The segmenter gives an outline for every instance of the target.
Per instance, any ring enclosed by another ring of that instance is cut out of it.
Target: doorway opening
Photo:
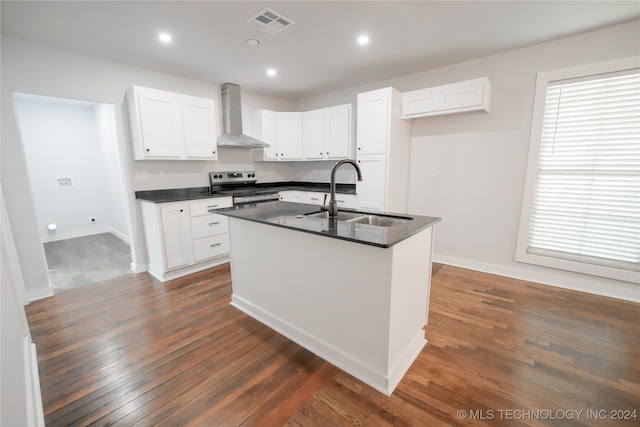
[[[50,281],[54,291],[83,287],[117,277],[132,274],[130,240],[122,170],[116,130],[115,105],[17,93],[14,96],[14,104],[23,144],[36,215],[38,229],[46,256]]]

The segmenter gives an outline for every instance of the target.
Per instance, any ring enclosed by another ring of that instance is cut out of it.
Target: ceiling
[[[2,33],[92,56],[216,84],[233,82],[252,92],[292,100],[420,72],[472,59],[572,35],[639,18],[640,2],[636,1],[270,1],[3,1],[1,5],[1,27]],[[270,35],[244,22],[267,7],[296,22],[279,33]],[[157,40],[158,32],[172,33],[174,41],[164,44]],[[370,43],[365,46],[358,45],[355,38],[362,34],[370,35]],[[279,73],[274,77],[266,76],[266,70],[272,66]],[[249,46],[244,42],[248,39],[260,40],[259,46]]]

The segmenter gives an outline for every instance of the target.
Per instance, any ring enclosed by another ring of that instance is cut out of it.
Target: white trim
[[[95,229],[61,234],[54,234],[47,236],[41,236],[42,243],[47,243],[51,242],[64,240],[81,237],[89,236],[99,234],[110,233],[112,229],[105,227]]]
[[[38,289],[30,291],[27,291],[27,298],[29,303],[42,299],[50,297],[54,295],[53,288],[50,282],[46,288]]]
[[[140,273],[148,271],[148,264],[137,264],[133,262],[131,262],[130,265],[131,270],[135,273]]]
[[[545,285],[607,297],[640,303],[640,287],[634,284],[625,282],[616,282],[608,279],[606,284],[598,284],[590,283],[586,280],[582,280],[578,277],[572,278],[559,278],[554,275],[555,271],[551,270],[551,274],[543,267],[539,267],[531,266],[537,271],[527,271],[522,269],[472,260],[435,254],[434,255],[434,262],[468,269],[486,273]],[[576,275],[579,273],[566,273]]]
[[[159,268],[154,268],[153,266],[147,265],[146,271],[154,277],[162,282],[173,280],[184,276],[198,272],[230,262],[230,258],[229,255],[222,255],[222,256],[206,261],[170,271],[164,272]]]
[[[45,427],[45,425],[39,375],[37,359],[37,354],[36,345],[31,342],[29,336],[24,336],[24,358],[29,363],[25,363],[26,394],[27,414],[27,421],[29,426]]]
[[[119,231],[112,227],[111,227],[109,232],[117,237],[121,240],[128,245],[130,245],[129,237]]]
[[[546,92],[549,82],[559,80],[636,68],[640,65],[640,57],[634,56],[620,59],[537,73],[528,158],[516,249],[515,260],[519,262],[607,278],[634,283],[640,283],[640,275],[636,272],[590,264],[531,254],[527,252],[533,201],[537,176],[543,119],[546,99]],[[589,292],[591,291],[579,287],[575,289]],[[617,298],[628,299],[623,296],[613,296]],[[599,291],[594,291],[590,292],[602,295]]]

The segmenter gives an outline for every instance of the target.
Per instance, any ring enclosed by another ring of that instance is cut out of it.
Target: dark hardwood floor
[[[378,392],[228,305],[231,291],[229,265],[223,266],[163,284],[144,273],[61,293],[27,306],[27,314],[37,350],[46,424],[50,426],[90,425],[153,426],[316,426],[559,425],[640,426],[640,305],[446,266],[434,267],[429,324],[425,329],[428,343],[390,398]]]

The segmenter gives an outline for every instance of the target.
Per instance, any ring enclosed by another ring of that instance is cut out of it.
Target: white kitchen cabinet
[[[138,87],[133,87],[128,96],[134,155],[134,159],[138,160],[155,158],[160,159],[179,159],[182,154],[180,107],[179,101],[175,94],[168,92],[153,89]]]
[[[356,134],[357,144],[357,155],[364,154],[383,154],[387,152],[389,141],[391,106],[390,98],[392,93],[392,88],[386,88],[358,94],[357,99],[357,130]]]
[[[329,197],[324,196],[327,193],[317,192],[311,192],[305,191],[304,194],[304,203],[318,205],[323,205],[328,203]],[[326,203],[325,202],[325,197],[326,199]]]
[[[191,241],[189,233],[189,215],[185,212],[187,209],[187,203],[173,203],[160,206],[162,233],[162,242],[164,251],[165,263],[165,270],[167,271],[188,265],[192,257],[190,245]]]
[[[489,111],[491,86],[489,79],[485,77],[476,79],[402,93],[402,117],[407,119],[471,111]]]
[[[261,109],[263,110],[258,110],[253,113],[253,133],[256,138],[265,142],[271,145],[267,148],[263,148],[263,160],[279,160],[278,127],[277,112]]]
[[[293,192],[289,190],[285,190],[283,191],[279,191],[279,200],[282,201],[286,201],[291,202],[292,200],[292,194]]]
[[[253,113],[253,136],[270,144],[269,148],[263,149],[262,160],[268,161],[283,160],[287,161],[304,160],[329,160],[350,158],[352,154],[351,119],[351,103],[307,112],[275,112],[267,110],[258,110]]]
[[[325,139],[325,125],[324,110],[315,110],[303,113],[303,157],[308,160],[321,160],[326,158]]]
[[[302,160],[302,113],[286,112],[281,113],[277,113],[277,130],[278,140],[279,160]]]
[[[181,96],[185,157],[189,159],[194,159],[217,160],[217,139],[215,104],[213,100],[190,96]]]
[[[408,173],[410,145],[410,123],[401,118],[401,92],[389,87],[364,93],[358,94],[357,121],[357,160],[362,172],[363,180],[356,183],[359,204],[359,208],[367,210],[405,213],[407,209],[408,183],[409,178]]]
[[[297,203],[305,203],[305,192],[303,191],[292,191],[291,194],[291,201]]]
[[[319,205],[328,205],[330,198],[330,193],[321,192],[297,191],[290,190],[288,191],[280,191],[280,200],[299,203],[303,203]],[[358,199],[356,195],[352,194],[336,193],[336,200],[339,208],[358,209]]]
[[[133,86],[127,94],[134,160],[217,160],[217,136],[215,102],[210,99],[189,96],[155,89]]]
[[[363,181],[357,183],[358,191],[359,207],[364,210],[381,211],[385,211],[386,193],[386,180],[387,174],[386,172],[387,158],[386,154],[379,154],[375,155],[369,155],[359,156],[357,161],[362,173]]]
[[[352,155],[351,150],[351,103],[324,109],[325,143],[326,159],[342,159],[351,158]]]
[[[305,160],[345,159],[351,157],[351,104],[346,104],[303,113],[303,155]]]
[[[170,280],[228,262],[229,256],[228,219],[221,215],[209,213],[209,210],[233,206],[232,196],[222,198],[212,198],[190,201],[162,203],[140,202],[147,246],[148,264],[148,272],[161,281]]]

